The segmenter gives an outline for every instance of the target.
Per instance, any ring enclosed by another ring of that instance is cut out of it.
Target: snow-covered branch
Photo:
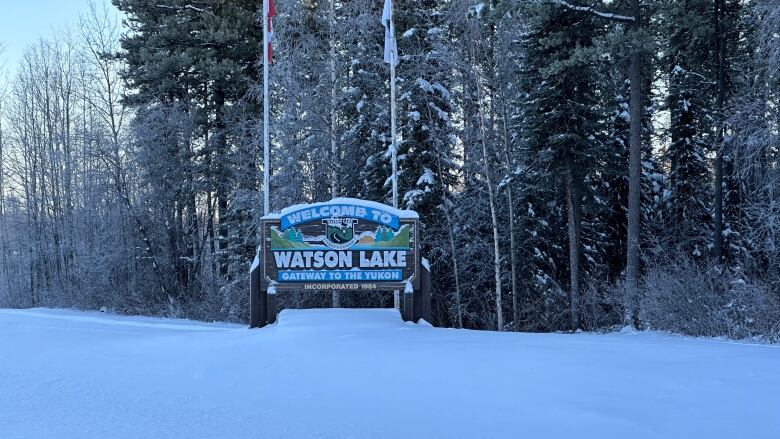
[[[173,6],[157,4],[156,7],[165,9],[180,10],[185,9],[189,9],[198,12],[205,12],[205,9],[199,8],[191,4],[187,4],[183,6]]]
[[[605,12],[595,9],[595,4],[590,6],[585,6],[573,4],[565,0],[549,0],[554,3],[575,11],[589,13],[598,17],[611,20],[625,22],[632,22],[636,19],[632,16],[621,15],[613,13]]]

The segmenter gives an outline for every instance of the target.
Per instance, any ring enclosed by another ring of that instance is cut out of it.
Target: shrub
[[[736,339],[759,337],[776,341],[780,336],[780,303],[767,287],[757,281],[744,279],[739,273],[721,269],[717,264],[693,259],[679,253],[670,258],[665,258],[649,265],[639,287],[640,321],[649,328],[670,331],[695,336],[726,336]]]

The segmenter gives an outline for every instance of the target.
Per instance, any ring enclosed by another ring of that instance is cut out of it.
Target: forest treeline
[[[395,14],[400,60],[398,67],[399,204],[419,212],[423,226],[423,250],[433,269],[433,323],[444,326],[525,331],[596,330],[630,325],[697,335],[777,338],[780,333],[780,0],[618,0],[595,2],[548,0],[396,0]],[[264,190],[269,189],[272,209],[344,195],[391,204],[389,69],[383,62],[382,0],[277,0],[271,73],[271,188],[262,188],[262,33],[257,0],[112,0],[123,15],[121,23],[107,5],[88,3],[77,25],[31,44],[0,95],[0,306],[54,306],[246,322],[248,315],[248,269],[255,253]],[[281,294],[284,307],[330,306],[330,293]],[[341,306],[391,306],[392,298],[378,293],[340,294]]]

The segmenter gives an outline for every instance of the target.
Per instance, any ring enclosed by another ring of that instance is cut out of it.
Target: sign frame
[[[418,291],[421,287],[420,221],[416,212],[401,210],[378,203],[346,198],[338,198],[328,202],[291,206],[280,213],[261,217],[261,239],[259,253],[261,264],[261,291],[271,293],[286,291]],[[384,235],[380,243],[379,233]],[[394,246],[398,242],[403,246]]]

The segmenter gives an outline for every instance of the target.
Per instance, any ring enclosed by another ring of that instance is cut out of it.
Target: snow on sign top
[[[264,216],[263,219],[281,220],[281,230],[285,230],[291,227],[314,220],[337,217],[357,218],[384,225],[396,230],[400,228],[400,219],[419,219],[418,213],[410,210],[401,210],[376,202],[350,198],[336,198],[330,201],[318,203],[296,205],[285,208],[281,212]]]

